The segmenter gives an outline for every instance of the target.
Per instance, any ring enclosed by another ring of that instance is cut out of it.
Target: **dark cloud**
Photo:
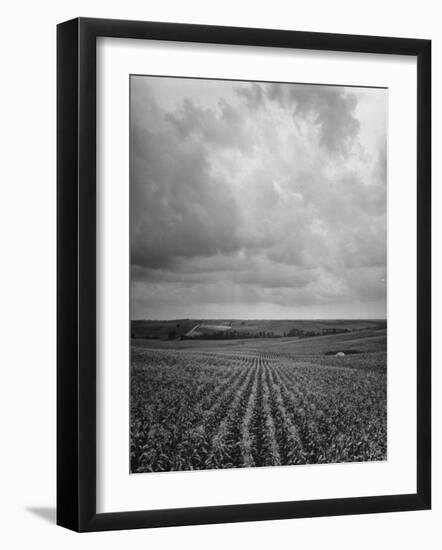
[[[192,139],[201,140],[202,144],[216,145],[222,148],[232,149],[236,149],[244,153],[250,152],[250,140],[248,136],[248,129],[244,124],[244,120],[239,111],[231,106],[224,100],[219,101],[216,111],[195,106],[191,100],[185,99],[181,108],[176,114],[172,113],[166,114],[165,118],[171,122],[177,128],[179,136],[183,139]]]
[[[192,140],[183,139],[182,133],[159,112],[154,100],[150,97],[149,114],[150,120],[133,111],[131,125],[131,263],[152,267],[163,267],[170,264],[174,257],[212,256],[220,252],[230,252],[238,247],[236,232],[237,207],[229,187],[222,177],[213,174],[203,144],[198,145]]]
[[[131,88],[130,220],[131,242],[131,310],[135,317],[311,316],[362,316],[385,315],[386,271],[386,132],[369,133],[369,116],[375,117],[381,129],[387,125],[378,110],[379,98],[372,105],[366,97],[364,118],[358,118],[358,92],[352,89],[325,86],[221,82],[200,81],[133,77]],[[364,123],[364,144],[358,139]]]
[[[346,153],[356,137],[359,129],[359,122],[354,116],[357,101],[355,96],[347,90],[337,86],[314,86],[308,85],[290,86],[278,84],[271,84],[268,89],[268,96],[272,99],[292,108],[294,116],[309,117],[319,130],[321,143],[333,152]]]
[[[262,106],[265,98],[265,94],[263,90],[263,85],[253,82],[249,84],[251,85],[238,87],[235,89],[238,95],[243,97],[246,101],[249,107],[254,109],[258,108]]]
[[[251,108],[256,109],[263,105],[267,98],[279,104],[285,109],[289,109],[295,118],[306,118],[317,127],[320,137],[320,142],[331,151],[336,153],[345,154],[357,136],[360,125],[359,121],[355,118],[355,110],[357,103],[357,97],[348,89],[336,86],[306,85],[290,85],[277,83],[263,84],[253,83],[249,86],[238,90],[239,94],[243,97]]]

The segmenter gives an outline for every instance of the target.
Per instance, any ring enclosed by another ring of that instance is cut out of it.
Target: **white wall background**
[[[2,10],[0,116],[2,158],[1,162],[0,247],[3,259],[0,274],[0,361],[2,377],[0,384],[0,428],[2,447],[0,455],[0,544],[9,549],[43,545],[46,549],[95,548],[99,543],[110,549],[128,545],[167,549],[172,548],[207,549],[289,547],[357,549],[390,548],[438,548],[441,543],[442,502],[441,493],[442,436],[441,415],[442,304],[440,286],[434,284],[433,432],[434,436],[433,471],[434,503],[432,511],[337,518],[312,519],[78,535],[55,526],[55,146],[55,25],[66,19],[83,16],[293,29],[301,30],[431,38],[433,42],[433,144],[434,282],[442,279],[441,219],[440,215],[442,166],[439,152],[441,148],[442,46],[442,14],[436,0],[389,2],[378,0],[359,2],[348,0],[300,2],[277,0],[260,5],[255,1],[224,0],[220,2],[167,0],[146,3],[129,0],[71,0],[59,3],[43,1],[7,3]]]

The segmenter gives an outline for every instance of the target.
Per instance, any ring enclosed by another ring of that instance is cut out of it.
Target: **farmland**
[[[386,327],[379,323],[346,321],[347,332],[316,331],[317,336],[305,337],[239,338],[218,340],[194,338],[169,340],[166,326],[158,339],[136,338],[132,339],[131,380],[131,473],[188,470],[386,460],[387,449],[386,400]],[[225,328],[230,321],[218,320],[207,324]],[[182,331],[187,333],[197,324],[189,321]],[[287,333],[287,325],[279,333]],[[342,322],[325,328],[341,326]],[[314,330],[310,322],[309,334]]]
[[[159,340],[198,337],[209,339],[216,335],[226,333],[227,339],[246,337],[256,338],[261,337],[280,337],[309,335],[313,336],[335,331],[342,332],[349,332],[357,330],[378,329],[386,329],[386,320],[255,320],[251,319],[245,320],[219,319],[215,320],[187,319],[177,319],[160,321],[150,320],[140,320],[132,321],[131,326],[132,339],[152,339]]]

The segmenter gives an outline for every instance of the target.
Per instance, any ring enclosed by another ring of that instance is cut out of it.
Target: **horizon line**
[[[377,317],[347,317],[325,318],[316,317],[314,318],[265,318],[225,317],[179,317],[175,318],[166,318],[162,319],[144,318],[130,319],[130,321],[178,321],[189,320],[218,321],[222,320],[241,321],[387,321],[387,318]]]

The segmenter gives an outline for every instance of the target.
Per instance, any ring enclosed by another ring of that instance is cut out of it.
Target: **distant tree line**
[[[271,331],[267,331],[251,332],[245,331],[227,330],[225,331],[217,331],[193,334],[190,336],[182,336],[182,339],[197,340],[195,339],[214,340],[240,339],[257,338],[273,338],[281,336]]]
[[[344,328],[327,328],[319,330],[304,330],[296,328],[292,328],[292,329],[284,335],[287,337],[292,337],[305,338],[319,336],[337,334],[345,333],[350,331],[350,329]]]
[[[315,330],[305,330],[297,328],[293,328],[283,334],[270,331],[259,331],[255,332],[231,330],[221,331],[213,331],[193,334],[189,336],[185,335],[180,335],[178,330],[180,326],[179,323],[175,328],[169,329],[166,334],[156,335],[148,332],[148,334],[132,330],[130,335],[134,339],[163,339],[174,340],[178,339],[183,340],[222,340],[239,339],[262,338],[277,338],[282,336],[287,337],[306,338],[318,336],[330,335],[350,332],[353,330],[346,328],[327,328]]]

